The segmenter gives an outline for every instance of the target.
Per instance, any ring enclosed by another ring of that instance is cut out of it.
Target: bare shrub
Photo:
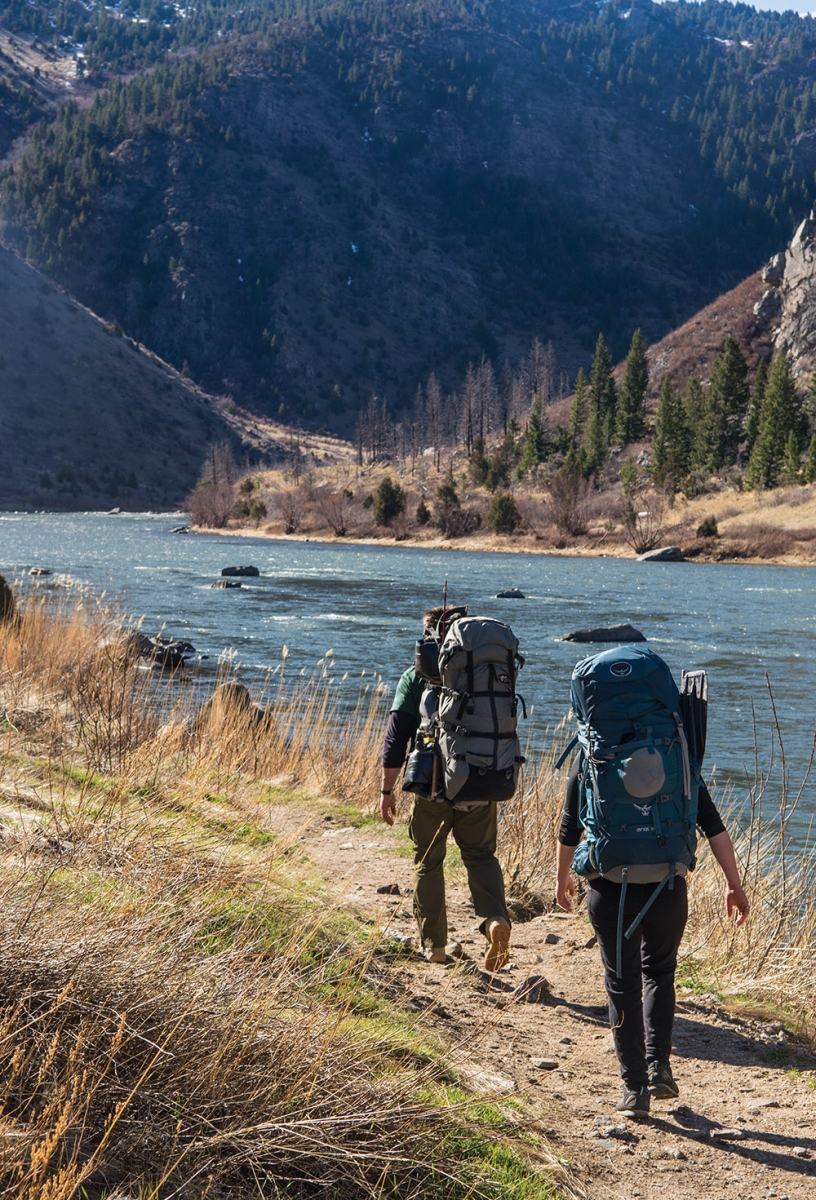
[[[448,510],[440,524],[440,529],[446,537],[453,539],[468,536],[479,526],[478,514],[469,508],[459,508],[461,509]]]
[[[796,507],[808,503],[813,497],[812,489],[806,487],[795,486],[771,489],[763,493],[764,505],[768,507],[784,506]]]
[[[732,525],[727,532],[729,557],[756,558],[771,558],[780,557],[795,550],[796,539],[793,533],[781,527],[761,522]]]
[[[623,538],[639,555],[657,547],[665,532],[664,522],[665,498],[662,493],[656,492],[647,496],[643,496],[627,501],[623,521]]]
[[[300,528],[306,513],[306,500],[302,490],[298,488],[281,491],[275,494],[274,501],[276,510],[284,525],[284,532],[288,535],[296,533]]]
[[[603,521],[618,524],[622,522],[625,512],[626,501],[620,493],[609,491],[591,489],[587,499],[587,521]]]
[[[588,513],[591,484],[578,471],[565,466],[553,475],[549,483],[550,501],[550,512],[553,523],[561,533],[570,536],[577,536],[585,533],[588,526]]]
[[[537,538],[541,538],[551,525],[551,517],[550,506],[539,497],[529,495],[517,494],[515,498],[518,510],[522,518],[525,528],[532,532]]]
[[[207,528],[222,528],[226,525],[233,513],[235,505],[235,497],[233,485],[223,480],[215,483],[209,480],[202,480],[185,501],[185,510],[195,525]]]
[[[332,530],[337,537],[344,537],[348,531],[352,510],[352,498],[350,493],[344,489],[337,491],[327,488],[321,488],[315,492],[315,511]]]

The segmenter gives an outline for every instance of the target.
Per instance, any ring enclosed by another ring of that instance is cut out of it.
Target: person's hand
[[[727,884],[725,894],[727,913],[729,920],[736,911],[735,927],[740,927],[746,919],[750,910],[750,905],[746,894],[740,884],[731,885]]]
[[[393,792],[387,794],[381,793],[380,800],[380,811],[382,819],[387,825],[392,826],[396,815],[396,801]]]
[[[571,875],[568,874],[564,879],[559,879],[557,883],[555,899],[560,908],[567,912],[572,912],[572,905],[571,901],[575,894],[576,890],[575,883]]]

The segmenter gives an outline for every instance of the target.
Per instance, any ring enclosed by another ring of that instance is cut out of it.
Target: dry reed
[[[81,602],[65,609],[44,600],[25,606],[21,622],[0,631],[0,850],[3,861],[0,1015],[4,1068],[0,1090],[0,1179],[4,1196],[18,1200],[66,1200],[114,1193],[152,1197],[333,1196],[498,1196],[504,1188],[474,1116],[439,1101],[440,1067],[415,1034],[392,1023],[370,982],[381,933],[365,930],[335,909],[301,860],[296,835],[277,836],[268,824],[275,782],[364,802],[376,792],[376,752],[384,702],[378,680],[362,684],[356,704],[343,707],[328,657],[310,680],[279,680],[265,716],[237,704],[212,705],[196,721],[187,698],[134,663],[123,626],[105,609]],[[538,1195],[551,1194],[542,1175]]]

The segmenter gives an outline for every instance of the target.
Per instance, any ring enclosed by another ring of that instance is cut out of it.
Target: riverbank
[[[654,540],[657,546],[677,545],[688,560],[709,563],[816,566],[816,486],[805,487],[780,488],[770,492],[741,492],[732,488],[691,499],[676,497],[673,507],[663,509]],[[412,547],[433,550],[586,557],[636,558],[636,551],[623,535],[623,527],[609,515],[591,522],[584,534],[567,538],[542,524],[538,531],[524,527],[510,534],[497,534],[483,527],[457,538],[446,537],[431,525],[417,527],[407,522],[378,528],[371,517],[347,527],[342,537],[327,527],[319,512],[304,499],[302,517],[297,528],[287,535],[281,520],[233,518],[220,529],[193,525],[192,531],[281,540],[295,540],[363,545]],[[697,532],[707,523],[715,532],[702,535]]]

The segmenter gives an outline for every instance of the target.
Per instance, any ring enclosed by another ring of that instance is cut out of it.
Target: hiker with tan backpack
[[[523,702],[515,693],[516,674],[523,661],[518,653],[518,642],[507,625],[489,618],[467,616],[467,607],[448,608],[444,605],[427,611],[423,619],[424,638],[416,643],[415,662],[399,679],[383,744],[380,810],[384,821],[391,826],[396,814],[394,789],[404,765],[402,791],[412,793],[408,830],[414,849],[415,872],[414,907],[421,945],[428,961],[443,964],[449,956],[444,871],[447,837],[451,833],[460,851],[480,928],[487,940],[484,968],[497,972],[508,962],[511,930],[501,868],[497,858],[497,804],[513,796],[522,759],[516,730],[518,705]]]
[[[556,903],[569,912],[577,889],[570,870],[586,881],[587,912],[596,934],[604,968],[611,1028],[624,1086],[617,1108],[625,1117],[646,1118],[652,1099],[672,1099],[680,1093],[670,1065],[675,1004],[675,969],[688,913],[686,875],[696,866],[696,829],[702,830],[725,878],[725,903],[728,916],[740,927],[750,912],[730,838],[700,774],[706,735],[707,687],[704,672],[684,673],[681,693],[662,658],[646,648],[629,646],[609,650],[581,661],[573,670],[571,699],[579,730],[558,765],[562,764],[574,746],[580,747],[570,770],[558,839]]]

